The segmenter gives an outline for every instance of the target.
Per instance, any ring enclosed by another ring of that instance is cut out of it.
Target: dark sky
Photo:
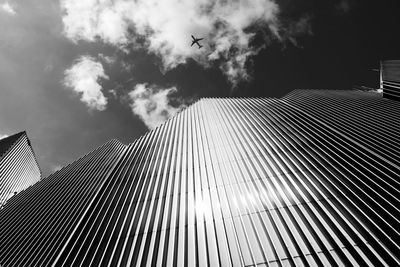
[[[148,15],[145,20],[154,32],[140,33],[141,19],[130,19],[139,8],[121,8],[116,4],[105,21],[117,21],[89,31],[81,25],[75,26],[80,10],[74,10],[77,0],[63,0],[59,2],[50,0],[12,1],[0,1],[0,137],[26,130],[31,140],[44,176],[83,155],[112,138],[116,138],[125,143],[131,142],[177,110],[201,97],[252,96],[279,97],[297,88],[350,89],[355,85],[378,86],[379,74],[371,69],[377,69],[379,59],[398,59],[400,51],[398,1],[332,0],[253,0],[264,7],[266,12],[255,22],[249,23],[247,19],[257,13],[257,9],[231,6],[211,7],[225,16],[210,12],[206,18],[215,19],[213,23],[203,22],[201,15],[192,23],[181,11],[177,22],[173,19],[176,15],[158,17],[170,19],[166,23],[157,21],[157,11],[143,9]],[[106,105],[96,94],[96,107],[84,101],[79,88],[91,88],[107,100]],[[203,50],[190,50],[190,33],[205,37]],[[234,70],[245,70],[247,79],[243,75],[229,76],[226,65],[233,62]],[[90,69],[91,76],[70,76],[70,83],[66,82],[69,70],[75,74]],[[236,19],[247,28],[237,36],[234,31]],[[252,53],[241,68],[238,61],[247,51]],[[236,37],[246,37],[246,33],[253,33],[249,43],[242,43]],[[275,5],[269,6],[272,1],[280,11],[273,15],[267,13]],[[216,59],[209,57],[216,49],[221,49]],[[83,9],[82,16],[98,16],[88,12]],[[175,0],[171,0],[171,10],[177,9]],[[183,0],[187,9],[195,5]],[[279,27],[279,34],[273,34],[274,27]],[[228,44],[222,42],[226,36],[230,36]],[[122,16],[124,21],[111,20]],[[126,20],[129,26],[123,26]],[[68,21],[68,14],[73,22]]]
[[[300,39],[301,49],[290,44],[285,48],[278,44],[269,47],[261,52],[254,60],[255,77],[252,82],[238,90],[237,94],[243,96],[280,96],[296,88],[350,89],[355,85],[364,85],[374,87],[379,86],[379,74],[371,69],[379,69],[379,60],[400,58],[400,37],[399,33],[400,19],[398,13],[399,5],[396,6],[396,1],[349,1],[349,8],[347,12],[335,11],[336,1],[311,1],[286,1],[289,6],[291,2],[296,2],[299,7],[309,13],[312,18],[312,35]]]

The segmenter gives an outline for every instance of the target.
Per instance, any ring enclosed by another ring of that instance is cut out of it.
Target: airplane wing
[[[192,46],[197,42],[194,41],[192,41],[191,46]]]
[[[195,39],[198,41],[205,39],[203,38],[197,38],[199,39]]]

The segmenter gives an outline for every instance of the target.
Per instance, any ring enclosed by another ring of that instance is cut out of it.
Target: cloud
[[[335,5],[337,6],[335,6],[338,12],[342,14],[348,13],[350,11],[351,7],[350,1],[348,0],[341,0]]]
[[[99,40],[118,47],[126,51],[128,47],[145,48],[147,52],[158,56],[161,60],[161,67],[164,72],[186,62],[190,57],[206,67],[214,64],[218,66],[233,84],[241,80],[249,78],[246,66],[248,59],[258,53],[265,45],[252,42],[257,33],[262,32],[272,38],[281,39],[282,32],[286,31],[285,27],[278,19],[280,10],[278,4],[273,0],[238,0],[226,1],[204,0],[138,0],[134,1],[122,0],[60,0],[63,13],[64,34],[74,42],[81,40],[92,42]],[[192,34],[199,37],[204,37],[202,50],[190,45]]]
[[[13,6],[9,4],[11,3],[8,2],[4,2],[4,3],[0,5],[1,10],[2,10],[7,13],[11,15],[16,15],[16,12]]]
[[[116,58],[114,57],[105,55],[101,53],[99,53],[98,56],[99,58],[108,64],[114,64],[116,60]]]
[[[53,173],[62,169],[63,167],[63,166],[56,164],[52,164],[51,169],[51,173]]]
[[[117,0],[117,1],[106,0],[102,1],[94,0],[61,0],[61,6],[66,14],[63,17],[64,30],[67,37],[76,42],[79,40],[94,41],[98,38],[112,44],[122,44],[127,42],[126,36],[127,24],[123,14],[125,10],[121,10],[122,1]]]
[[[144,83],[142,84],[137,84],[134,89],[129,93],[130,105],[133,113],[138,116],[145,124],[149,129],[153,129],[175,114],[180,110],[186,106],[180,102],[179,107],[175,107],[170,104],[173,97],[171,95],[177,91],[176,87],[164,88],[160,88],[156,86]]]
[[[288,23],[287,29],[283,37],[283,38],[287,39],[294,45],[298,47],[300,47],[297,40],[300,36],[312,35],[313,34],[311,26],[311,16],[307,14],[304,14],[298,19],[294,21],[290,21],[290,23]]]
[[[81,96],[81,101],[85,103],[90,109],[98,110],[101,111],[105,109],[107,104],[107,100],[102,91],[102,87],[99,83],[99,79],[109,79],[107,75],[104,72],[103,65],[99,62],[95,61],[95,59],[89,56],[82,56],[77,59],[71,67],[64,72],[64,85],[70,88]]]

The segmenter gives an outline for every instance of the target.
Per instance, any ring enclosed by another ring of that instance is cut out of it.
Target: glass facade
[[[113,140],[19,194],[0,211],[0,263],[4,265],[103,266],[353,266],[394,266],[400,264],[399,231],[399,155],[400,102],[381,98],[380,94],[356,91],[297,90],[280,99],[268,98],[203,98],[152,131],[126,146]]]

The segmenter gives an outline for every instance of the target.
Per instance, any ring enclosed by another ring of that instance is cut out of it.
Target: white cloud
[[[177,92],[176,87],[164,88],[159,88],[155,86],[150,85],[143,83],[145,84],[137,84],[133,90],[129,94],[130,102],[131,100],[130,106],[133,113],[141,118],[141,119],[149,129],[153,129],[175,114],[186,105],[181,104],[177,107],[172,106],[170,102],[171,94]]]
[[[64,29],[66,36],[75,42],[79,40],[92,41],[101,40],[109,44],[119,47],[125,51],[132,43],[134,48],[143,47],[150,53],[158,55],[162,61],[162,69],[166,71],[186,62],[187,58],[192,58],[204,66],[217,63],[233,84],[242,79],[248,78],[246,63],[249,57],[257,54],[263,46],[254,46],[251,42],[256,33],[262,31],[277,39],[281,39],[281,32],[285,30],[278,18],[279,12],[279,7],[275,0],[233,0],[227,1],[205,0],[138,0],[134,1],[124,0],[61,0],[61,6],[64,13],[63,17]],[[205,38],[202,42],[203,48],[199,50],[196,46],[190,47],[192,33],[196,36]]]
[[[106,42],[113,44],[118,44],[127,43],[126,34],[127,26],[126,21],[123,15],[124,11],[120,9],[119,1],[104,0],[100,1],[96,0],[61,0],[61,5],[66,13],[63,17],[64,28],[66,36],[76,42],[79,40],[93,41],[97,38],[101,38]]]
[[[105,55],[101,53],[99,53],[98,56],[99,58],[108,64],[114,64],[116,60],[116,58],[114,57]]]
[[[16,15],[16,12],[14,7],[8,2],[4,2],[4,3],[0,5],[1,10],[2,10],[7,13],[11,15]]]
[[[102,64],[89,56],[81,56],[71,67],[64,72],[64,84],[72,89],[81,96],[81,101],[85,103],[90,109],[100,110],[100,111],[105,109],[107,104],[107,100],[102,91],[102,87],[99,83],[99,79],[108,79],[108,76],[104,72]]]

